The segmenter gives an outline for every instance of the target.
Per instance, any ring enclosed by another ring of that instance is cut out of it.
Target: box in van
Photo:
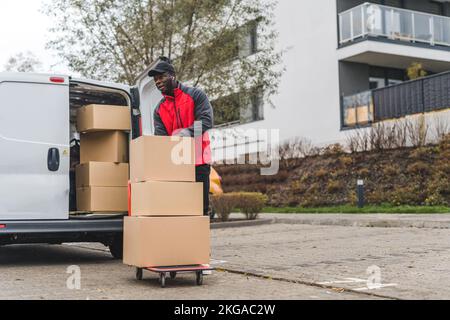
[[[130,108],[128,107],[109,105],[102,105],[92,104],[83,107],[78,110],[77,117],[77,128],[79,132],[91,132],[108,130],[125,131],[131,131],[131,125]]]
[[[121,131],[105,131],[103,132],[93,132],[81,134],[80,141],[80,163],[97,162],[127,163],[128,163],[128,133]]]
[[[124,212],[128,211],[128,187],[85,187],[77,189],[77,203],[78,211],[89,212]]]
[[[125,187],[128,185],[129,175],[129,165],[124,163],[93,162],[89,162],[77,166],[76,171],[76,187],[79,188],[92,186],[95,187]]]

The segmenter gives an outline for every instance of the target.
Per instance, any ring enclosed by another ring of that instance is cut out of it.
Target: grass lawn
[[[380,205],[377,206],[373,205],[367,206],[361,209],[354,206],[347,205],[343,206],[325,207],[314,208],[292,207],[281,207],[283,208],[268,207],[264,208],[263,213],[284,213],[288,214],[303,213],[338,213],[369,214],[373,213],[398,214],[404,213],[405,214],[413,214],[436,213],[450,213],[450,207],[440,206],[402,206]]]

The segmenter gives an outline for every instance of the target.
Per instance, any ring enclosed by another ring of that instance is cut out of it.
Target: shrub
[[[415,186],[409,186],[405,187],[401,187],[397,188],[391,193],[390,198],[390,202],[394,205],[422,205],[426,199],[426,195],[424,191]]]
[[[286,168],[292,167],[298,164],[301,158],[307,157],[311,155],[313,147],[312,143],[310,140],[303,138],[297,137],[290,140],[279,146],[279,153],[282,166]]]
[[[419,160],[421,159],[425,160],[430,158],[429,157],[438,151],[436,148],[426,147],[418,147],[411,151],[409,158]]]
[[[308,186],[306,184],[302,183],[301,182],[297,180],[298,181],[293,181],[291,184],[291,188],[294,193],[297,194],[301,194],[305,193],[308,189]]]
[[[420,115],[417,119],[411,120],[406,121],[407,132],[410,143],[415,147],[421,147],[426,145],[428,141],[429,136],[429,132],[430,126],[426,123],[424,115]]]
[[[362,178],[364,177],[368,177],[370,174],[370,170],[367,168],[361,168],[361,169],[357,171],[357,175]]]
[[[308,181],[311,177],[309,174],[305,174],[301,176],[300,181],[300,182],[304,183]]]
[[[251,193],[242,192],[238,193],[231,194],[236,200],[236,205],[246,216],[247,220],[255,220],[262,211],[268,200],[267,196],[260,193]]]
[[[343,146],[341,144],[337,143],[338,144],[333,144],[326,147],[322,150],[323,155],[329,156],[336,155],[340,155],[345,153]]]
[[[377,205],[385,203],[389,203],[391,200],[391,196],[387,193],[377,189],[370,192],[368,192],[366,196],[366,199],[367,203],[375,205]]]
[[[321,187],[319,183],[314,183],[312,184],[311,184],[307,191],[309,192],[307,193],[313,193],[311,194],[315,193],[320,192],[318,191],[322,188]]]
[[[323,196],[319,195],[308,195],[301,200],[300,205],[307,208],[318,207],[324,205]]]
[[[447,174],[443,173],[436,173],[429,181],[427,185],[427,198],[425,202],[428,205],[450,205],[450,180]]]
[[[321,179],[325,178],[328,174],[328,171],[326,169],[322,168],[318,170],[314,174],[316,178]]]
[[[384,166],[382,170],[383,171],[383,175],[389,177],[394,177],[400,174],[400,168],[396,165],[394,165],[388,164]]]
[[[338,170],[331,172],[330,176],[332,177],[330,178],[336,179],[345,177],[349,172],[350,171],[343,169],[339,169],[341,170]]]
[[[353,190],[349,192],[347,197],[347,201],[350,205],[355,206],[356,206],[358,202],[358,198],[357,197],[356,191]]]
[[[442,163],[441,163],[436,166],[436,170],[439,172],[440,172],[450,175],[450,163],[446,162]]]
[[[415,174],[425,175],[430,173],[430,170],[429,165],[423,162],[416,162],[408,166],[407,171],[408,173]]]
[[[340,164],[344,167],[347,167],[353,164],[353,159],[351,157],[347,156],[341,156],[339,159]]]
[[[211,202],[220,220],[224,222],[229,220],[229,217],[232,211],[235,207],[237,202],[236,195],[234,194],[228,193],[230,194],[213,195],[211,198]]]
[[[335,193],[341,190],[342,189],[342,185],[341,182],[337,181],[334,181],[332,180],[328,182],[327,187],[327,191],[330,193]]]
[[[425,205],[428,206],[435,206],[444,205],[448,205],[447,201],[440,195],[438,194],[435,194],[428,196],[426,200],[425,201]]]
[[[450,148],[450,133],[447,133],[441,137],[439,142],[439,146],[441,150],[449,150]]]

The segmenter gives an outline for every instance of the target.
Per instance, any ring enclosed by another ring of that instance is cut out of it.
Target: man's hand
[[[178,129],[173,132],[172,136],[183,137],[192,137],[191,135],[191,131],[188,129]]]

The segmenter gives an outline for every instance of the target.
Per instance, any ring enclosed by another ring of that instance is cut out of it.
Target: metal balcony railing
[[[364,92],[342,98],[343,117],[344,127],[356,127],[391,119],[401,118],[410,115],[441,110],[450,108],[450,72],[443,73],[391,86]]]
[[[374,121],[381,121],[389,119],[400,118],[409,115],[430,112],[450,108],[450,72],[447,72],[407,82],[384,88],[376,89],[372,91],[372,97],[374,105]]]
[[[339,42],[343,45],[361,38],[369,36],[414,43],[425,43],[433,46],[437,45],[450,47],[450,17],[441,16],[415,11],[374,4],[366,3],[339,14],[340,37]]]

